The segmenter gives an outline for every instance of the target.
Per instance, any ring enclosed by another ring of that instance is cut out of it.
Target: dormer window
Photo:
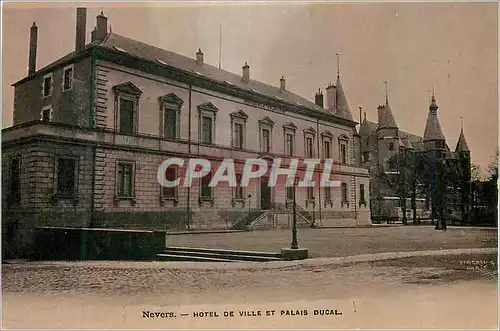
[[[43,97],[47,97],[51,96],[53,87],[53,77],[52,73],[48,73],[50,74],[46,74],[43,78],[42,89],[42,93]]]
[[[168,64],[164,61],[160,59],[156,59],[157,62],[163,65],[167,66]]]

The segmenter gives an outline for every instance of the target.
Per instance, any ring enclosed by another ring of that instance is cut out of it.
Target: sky
[[[385,80],[388,84],[389,101],[399,129],[423,136],[432,88],[439,106],[438,116],[449,147],[454,150],[460,133],[461,119],[473,162],[486,170],[498,149],[498,10],[496,2],[472,3],[371,3],[146,3],[89,3],[85,4],[15,3],[3,4],[3,30],[2,127],[12,126],[13,95],[14,89],[11,84],[27,76],[29,31],[34,20],[38,27],[37,70],[72,51],[75,46],[75,26],[76,6],[87,6],[87,43],[97,15],[103,11],[113,32],[194,58],[198,47],[202,49],[207,63],[218,66],[220,48],[222,69],[240,74],[245,61],[250,65],[251,78],[276,86],[283,75],[287,81],[287,89],[313,101],[315,92],[335,81],[337,70],[336,52],[339,54],[341,81],[355,120],[359,121],[359,106],[363,108],[369,120],[377,122],[377,106],[385,102]]]

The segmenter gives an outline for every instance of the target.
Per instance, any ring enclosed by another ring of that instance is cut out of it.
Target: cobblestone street
[[[205,310],[221,312],[228,309],[255,310],[271,308],[300,310],[320,307],[343,310],[345,317],[336,319],[334,324],[319,318],[314,320],[285,318],[274,321],[281,327],[378,327],[399,326],[458,327],[471,326],[494,327],[497,297],[497,259],[494,253],[424,256],[356,263],[348,259],[335,263],[330,259],[315,259],[299,262],[240,263],[138,262],[74,262],[14,263],[3,266],[3,278],[4,328],[54,327],[77,328],[131,327],[154,328],[199,327],[203,328],[222,327],[271,327],[268,319],[236,319],[229,324],[227,319],[201,319],[192,317],[192,311]],[[172,311],[177,317],[167,321],[144,319],[140,314],[147,309],[154,311]],[[407,319],[413,308],[431,315],[424,321]],[[456,313],[449,309],[469,309],[472,317],[451,319]],[[443,304],[444,316],[431,317],[439,301]],[[395,324],[391,324],[378,309],[390,314]],[[182,320],[179,313],[191,314]],[[484,309],[477,310],[478,300]],[[393,311],[402,313],[392,316]]]

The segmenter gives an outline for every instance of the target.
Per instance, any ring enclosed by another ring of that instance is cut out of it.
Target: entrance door
[[[260,195],[261,205],[261,209],[264,210],[270,210],[272,201],[271,200],[271,187],[268,187],[268,183],[269,179],[267,178],[262,178],[261,181]]]

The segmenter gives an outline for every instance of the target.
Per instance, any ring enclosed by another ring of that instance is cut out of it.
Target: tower
[[[388,95],[386,90],[385,105],[381,105],[377,107],[378,117],[377,140],[378,157],[380,166],[387,170],[387,161],[399,152],[401,140],[399,138],[399,129],[393,116],[391,108],[388,101]]]
[[[429,107],[429,111],[423,138],[425,151],[428,157],[435,160],[442,159],[446,158],[446,143],[438,118],[437,114],[438,106],[433,92],[430,106]]]
[[[460,193],[461,200],[460,198],[461,213],[462,221],[466,221],[470,220],[471,202],[471,164],[470,151],[467,144],[463,130],[463,125],[461,122],[461,130],[459,138],[456,147],[455,152],[458,158],[458,167],[460,171],[460,188],[461,194]]]
[[[433,92],[429,109],[428,116],[424,133],[424,148],[427,158],[430,162],[430,174],[431,176],[429,185],[428,198],[430,197],[432,217],[434,219],[438,217],[442,220],[444,217],[444,203],[445,199],[444,194],[444,179],[442,169],[442,162],[444,162],[446,158],[446,142],[438,119],[437,112],[438,108],[435,97],[434,92]]]

